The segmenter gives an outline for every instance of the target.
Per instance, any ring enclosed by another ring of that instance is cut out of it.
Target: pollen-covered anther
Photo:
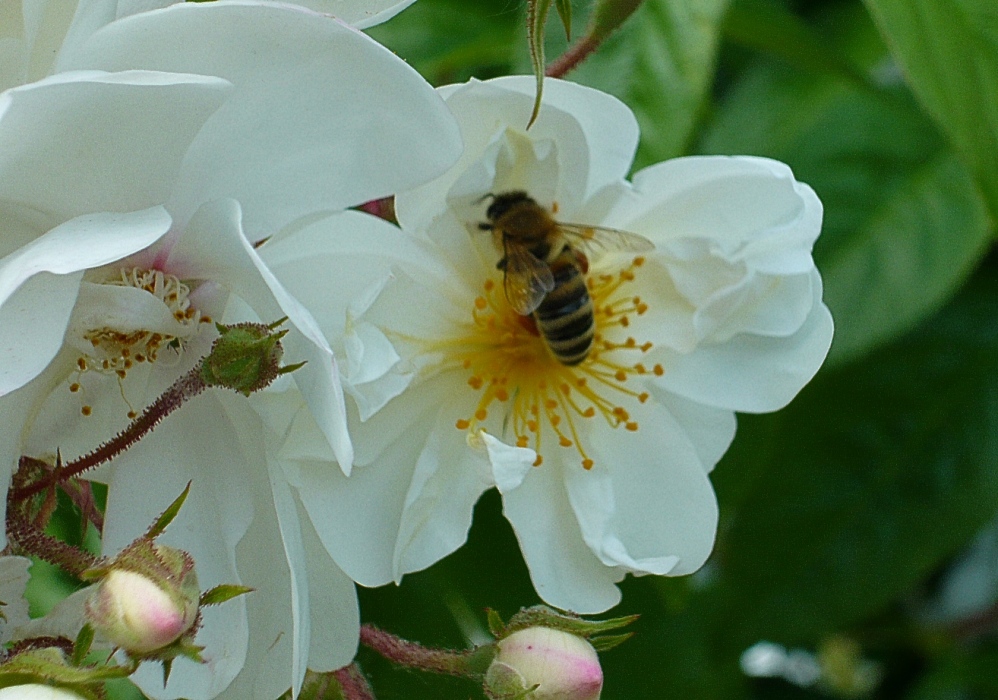
[[[180,342],[178,336],[147,330],[121,330],[114,328],[105,327],[91,329],[83,335],[93,348],[93,359],[98,360],[98,370],[112,372],[123,379],[136,362],[157,361],[159,351],[163,345],[178,347]],[[157,270],[138,268],[120,268],[114,276],[103,281],[105,285],[130,287],[143,290],[158,298],[170,311],[174,319],[185,328],[195,327],[206,320],[189,300],[190,288],[176,277]],[[77,361],[78,371],[83,372],[93,368],[86,358],[81,357]]]

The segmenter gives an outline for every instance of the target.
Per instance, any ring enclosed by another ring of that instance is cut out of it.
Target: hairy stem
[[[482,674],[479,661],[481,657],[479,650],[463,651],[459,652],[448,650],[434,649],[403,639],[369,624],[364,624],[360,630],[360,642],[394,664],[408,668],[437,673],[469,678],[480,678]]]
[[[565,52],[548,66],[545,72],[546,77],[561,78],[581,64],[587,58],[599,48],[600,42],[590,34],[582,37]]]
[[[57,465],[50,475],[28,485],[11,489],[10,499],[16,501],[27,499],[55,485],[63,483],[69,479],[109,461],[127,450],[155,428],[164,418],[207,388],[201,376],[201,363],[181,377],[172,385],[122,432],[93,451],[68,463]],[[37,462],[33,458],[22,456],[19,465],[24,468],[31,462]]]
[[[356,663],[336,670],[332,674],[339,684],[344,700],[376,700],[376,697],[367,679],[360,670]]]

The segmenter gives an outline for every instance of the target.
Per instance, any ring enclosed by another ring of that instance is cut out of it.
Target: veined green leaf
[[[987,201],[993,218],[998,218],[998,70],[998,4],[991,0],[866,0],[866,4],[900,64],[914,92],[953,144],[974,175]]]

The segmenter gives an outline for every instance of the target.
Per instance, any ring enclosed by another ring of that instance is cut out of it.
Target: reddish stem
[[[459,652],[428,648],[417,643],[403,639],[369,624],[364,624],[360,630],[360,642],[394,664],[408,668],[430,672],[470,678],[479,678],[481,674],[477,669],[475,661],[480,657],[478,650]]]
[[[334,671],[333,675],[338,683],[344,700],[376,700],[373,690],[365,677],[355,663]]]
[[[546,77],[560,78],[577,67],[600,46],[600,42],[590,35],[582,37],[563,54],[549,65],[545,72]]]
[[[56,467],[49,476],[28,485],[10,490],[9,500],[17,501],[29,498],[53,486],[65,481],[114,458],[135,444],[151,431],[168,415],[207,388],[201,376],[201,363],[181,377],[172,385],[122,432],[112,439],[91,452],[73,461]],[[30,457],[22,456],[20,462],[21,467],[34,460]]]

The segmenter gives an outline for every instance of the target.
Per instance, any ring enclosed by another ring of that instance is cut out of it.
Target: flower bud
[[[193,573],[185,578],[180,585],[168,591],[146,576],[127,570],[113,569],[95,587],[87,602],[87,616],[94,628],[112,643],[130,653],[145,654],[162,648],[172,643],[191,628],[197,617],[199,595],[196,578]]]
[[[226,387],[247,395],[266,387],[279,375],[298,368],[301,364],[284,367],[279,366],[284,351],[279,341],[288,331],[275,331],[276,326],[283,323],[283,319],[276,324],[269,325],[244,323],[228,326],[217,324],[220,335],[202,364],[201,378],[207,385]]]
[[[536,686],[535,690],[527,696],[531,700],[598,700],[602,691],[603,676],[597,653],[591,644],[583,638],[564,631],[545,627],[531,627],[513,633],[497,642],[497,653],[486,674],[486,690],[492,698],[512,697]]]
[[[81,696],[68,689],[38,684],[26,684],[7,687],[0,689],[0,700],[86,700]]]

